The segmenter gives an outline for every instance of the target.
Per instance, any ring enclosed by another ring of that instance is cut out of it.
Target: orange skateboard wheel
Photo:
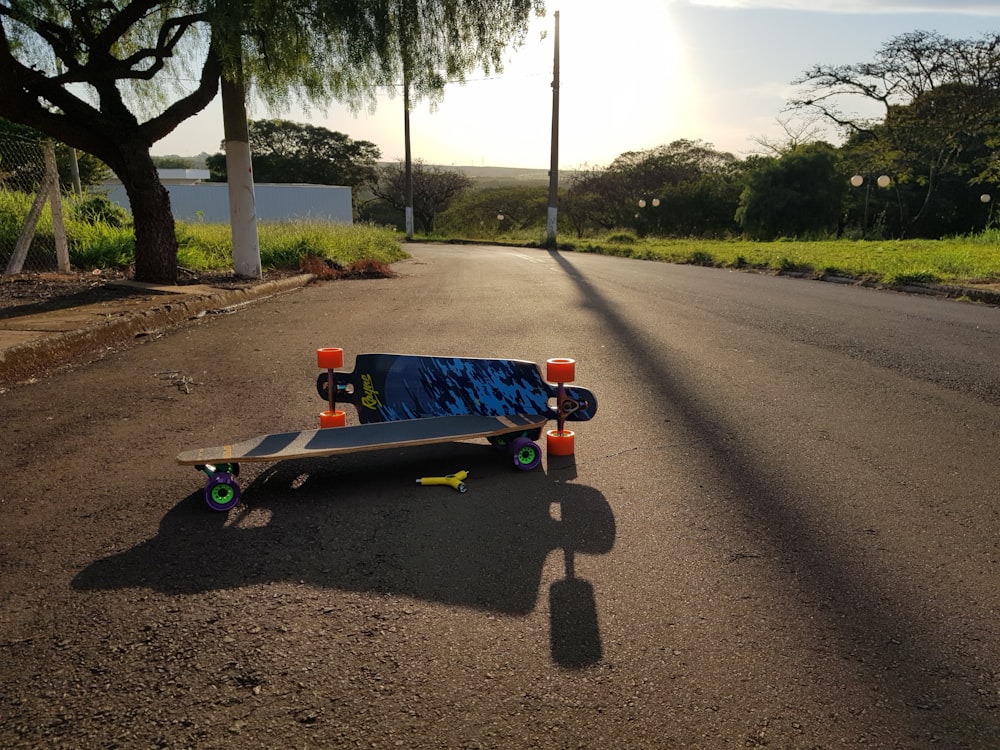
[[[570,430],[549,430],[546,434],[546,450],[549,455],[558,456],[567,456],[574,455],[575,451],[575,433]]]
[[[575,378],[575,360],[562,358],[547,359],[547,379],[549,382],[560,383],[572,382]]]
[[[317,354],[318,366],[322,369],[335,369],[343,367],[343,348],[321,348],[317,350]]]
[[[336,410],[332,411],[328,410],[320,413],[320,425],[322,429],[338,427],[344,427],[346,424],[346,415],[344,411]]]

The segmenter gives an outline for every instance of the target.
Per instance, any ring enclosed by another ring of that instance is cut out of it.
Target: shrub
[[[690,253],[688,260],[689,264],[704,266],[714,266],[716,261],[710,252],[703,250],[695,250]]]
[[[118,228],[129,226],[132,222],[129,214],[122,208],[103,195],[90,195],[70,202],[70,219],[84,223],[91,224],[103,223],[111,227]]]

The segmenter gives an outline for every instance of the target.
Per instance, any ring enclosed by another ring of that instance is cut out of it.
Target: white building
[[[297,219],[308,219],[350,224],[353,220],[351,188],[342,186],[264,183],[254,185],[256,217],[260,221],[277,221]],[[174,218],[186,221],[202,221],[210,223],[229,223],[230,217],[228,187],[226,183],[208,181],[210,171],[203,169],[159,169],[158,173],[163,184],[169,192]],[[131,212],[130,203],[121,182],[116,179],[105,182],[104,188],[110,200]]]

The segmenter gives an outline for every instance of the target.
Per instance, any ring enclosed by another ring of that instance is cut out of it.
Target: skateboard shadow
[[[575,577],[575,556],[607,554],[615,544],[615,519],[606,498],[595,489],[575,483],[571,459],[561,467],[527,473],[514,472],[488,459],[491,451],[480,446],[454,445],[447,459],[435,459],[432,448],[407,451],[413,458],[381,463],[376,459],[353,457],[339,462],[289,461],[273,465],[244,486],[245,503],[226,514],[206,510],[200,490],[181,501],[163,517],[157,535],[124,552],[95,561],[73,579],[74,589],[88,591],[142,586],[170,594],[188,594],[282,581],[293,581],[342,590],[400,595],[510,615],[526,615],[537,607],[544,565],[552,552],[561,549],[566,576],[550,588],[552,660],[567,667],[584,666],[600,661],[602,650],[595,596],[590,584]],[[439,460],[470,470],[469,491],[463,494],[446,487],[420,487],[414,482]]]

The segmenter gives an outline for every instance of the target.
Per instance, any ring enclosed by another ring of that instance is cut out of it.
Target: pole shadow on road
[[[760,453],[731,440],[738,430],[729,425],[730,415],[705,393],[701,383],[684,376],[671,360],[671,351],[647,341],[587,277],[561,252],[552,251],[548,254],[578,289],[582,305],[592,310],[604,332],[629,350],[630,359],[643,362],[648,377],[639,385],[651,405],[663,405],[690,436],[692,445],[701,445],[735,503],[733,508],[774,551],[813,601],[823,602],[829,626],[841,632],[848,647],[843,657],[863,661],[874,689],[895,694],[903,705],[916,708],[908,713],[914,728],[931,735],[948,726],[953,747],[970,747],[982,737],[1000,737],[1000,720],[980,703],[979,695],[948,679],[953,675],[975,675],[982,669],[973,656],[965,657],[908,606],[906,600],[846,554],[837,537],[801,511],[798,498],[774,479],[776,473],[761,461]],[[934,705],[934,716],[923,707]]]
[[[567,667],[587,666],[601,660],[602,645],[593,587],[574,575],[577,554],[602,555],[612,550],[616,533],[614,516],[605,497],[593,488],[571,482],[576,477],[572,459],[551,458],[547,470],[522,473],[509,468],[486,446],[463,443],[412,449],[387,457],[372,453],[335,459],[287,461],[269,466],[244,487],[245,502],[225,515],[206,509],[199,489],[165,514],[156,536],[126,551],[94,562],[74,578],[73,588],[86,591],[142,586],[170,594],[190,594],[287,580],[343,590],[401,595],[509,615],[526,615],[536,608],[544,563],[552,551],[562,549],[567,576],[550,587],[551,651],[554,662]],[[414,478],[453,472],[458,467],[471,470],[466,494],[447,487],[419,487]]]

